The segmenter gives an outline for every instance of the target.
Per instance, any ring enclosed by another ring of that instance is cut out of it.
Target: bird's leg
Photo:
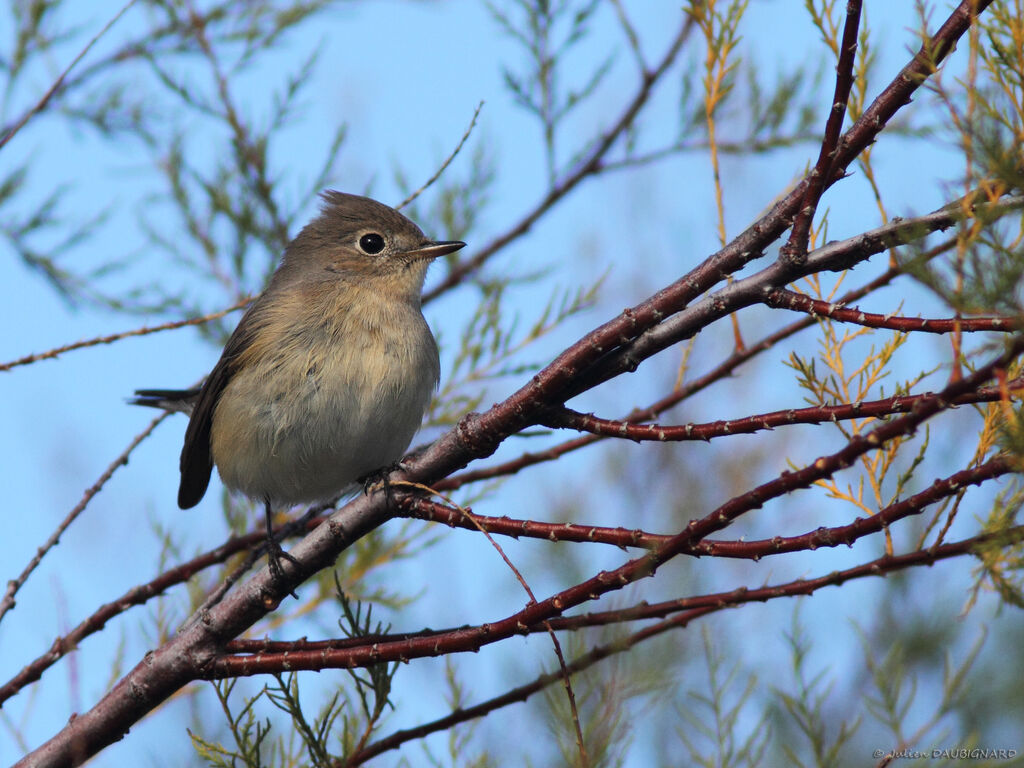
[[[392,489],[389,478],[391,473],[403,467],[399,461],[393,463],[376,469],[357,479],[357,482],[362,483],[364,495],[369,495],[371,488],[378,483],[382,484],[385,494],[386,502],[390,507],[393,502],[393,498]]]
[[[280,562],[281,558],[287,560],[301,570],[301,564],[292,556],[284,551],[274,536],[272,524],[272,513],[270,500],[265,498],[266,540],[265,546],[268,558],[268,565],[273,580],[280,583],[283,579],[284,573]],[[290,589],[290,594],[297,598],[294,591]]]

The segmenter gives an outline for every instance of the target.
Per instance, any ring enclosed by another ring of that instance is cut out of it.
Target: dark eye
[[[385,248],[385,240],[380,234],[374,233],[369,233],[362,236],[359,240],[359,246],[366,254],[378,254]]]

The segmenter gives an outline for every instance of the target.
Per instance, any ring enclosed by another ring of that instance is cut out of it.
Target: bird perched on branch
[[[250,305],[224,348],[223,354],[201,387],[189,390],[138,390],[132,403],[191,413],[180,461],[179,507],[193,508],[205,494],[214,464],[226,487],[265,504],[270,568],[279,577],[282,551],[270,533],[273,507],[332,500],[358,481],[398,461],[419,427],[439,378],[438,347],[421,311],[421,291],[430,261],[464,247],[462,241],[433,241],[399,211],[368,198],[326,190],[320,213],[290,242],[265,291]]]

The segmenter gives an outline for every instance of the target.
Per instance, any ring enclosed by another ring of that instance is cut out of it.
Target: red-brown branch
[[[632,423],[646,421],[730,375],[742,365],[763,352],[772,348],[779,342],[813,326],[815,322],[813,318],[807,318],[790,324],[732,354],[702,376],[692,380],[649,406],[634,409],[622,420]],[[508,476],[534,465],[556,460],[563,455],[598,442],[603,437],[590,435],[569,440],[542,451],[527,452],[514,459],[488,467],[463,472],[440,480],[432,486],[439,491],[450,491],[474,482]],[[847,293],[836,302],[840,305],[858,300],[874,291],[891,283],[894,278],[902,273],[899,269],[891,267],[875,279]],[[942,244],[930,250],[925,256],[938,255],[955,245],[955,238],[949,238]]]
[[[987,331],[1008,332],[1019,330],[1021,319],[1010,317],[983,317],[932,319],[903,317],[892,314],[882,314],[866,312],[853,307],[844,307],[839,304],[814,298],[778,287],[765,296],[764,303],[770,307],[788,309],[834,320],[873,328],[894,330],[906,333],[919,332],[942,334],[957,332],[983,332]]]
[[[565,408],[550,411],[541,421],[543,425],[554,428],[569,428],[601,436],[623,438],[638,442],[648,441],[663,442],[708,440],[733,435],[748,434],[783,426],[824,423],[871,417],[876,418],[897,413],[909,413],[922,398],[935,397],[935,392],[900,395],[878,400],[828,406],[815,406],[793,409],[787,409],[735,419],[683,425],[636,424],[625,421],[606,419]],[[960,405],[999,401],[1004,395],[1002,387],[981,387],[980,389],[960,395],[952,405]],[[1024,379],[1018,378],[1007,383],[1007,391],[1017,391],[1024,387]]]
[[[925,549],[899,556],[887,556],[863,565],[830,574],[819,579],[793,582],[789,584],[755,590],[742,589],[703,598],[719,601],[699,607],[692,607],[675,616],[614,642],[596,647],[569,663],[568,668],[574,674],[611,656],[631,649],[642,642],[671,630],[684,628],[697,618],[743,603],[768,600],[786,596],[809,594],[825,586],[840,585],[846,581],[875,575],[882,576],[910,567],[925,565],[969,553],[975,546],[989,542],[992,537],[984,535],[930,549]],[[458,709],[443,717],[413,728],[397,731],[369,745],[365,749],[349,758],[348,765],[358,765],[409,742],[486,715],[511,704],[522,702],[560,679],[560,673],[547,673],[530,682],[473,706]],[[1006,535],[1015,542],[1024,538],[1024,528],[1015,528]]]
[[[781,258],[798,263],[806,256],[813,217],[827,184],[834,178],[841,129],[854,79],[853,74],[857,45],[857,37],[861,12],[861,0],[848,0],[842,38],[839,49],[834,94],[817,161],[808,176],[799,211],[796,216],[789,240],[780,251]]]
[[[975,485],[1016,470],[1005,457],[996,457],[976,467],[961,470],[945,478],[936,479],[927,489],[886,507],[867,518],[859,518],[847,525],[820,528],[803,534],[787,537],[778,536],[765,540],[740,541],[704,539],[682,549],[680,554],[757,560],[763,557],[802,550],[812,550],[827,546],[849,545],[861,537],[880,531],[886,526],[907,516],[920,513],[926,507],[970,485]],[[564,523],[551,523],[517,518],[484,516],[472,513],[473,519],[488,532],[508,536],[540,539],[556,542],[587,542],[654,550],[670,541],[671,535],[650,533],[642,530]],[[401,500],[402,511],[408,516],[468,530],[476,530],[476,526],[460,511],[439,503],[416,497],[406,497]]]
[[[432,657],[452,652],[476,651],[503,638],[494,630],[510,618],[499,622],[471,627],[462,627],[428,635],[391,640],[372,638],[372,642],[355,647],[331,647],[325,643],[297,645],[283,652],[257,650],[253,655],[223,655],[207,667],[206,679],[221,679],[289,671],[359,668],[382,663]],[[810,579],[803,579],[752,589],[743,587],[728,591],[648,604],[643,603],[627,608],[549,620],[552,628],[571,629],[663,617],[683,611],[700,610],[716,610],[750,602],[764,602],[776,598],[810,594],[823,587],[841,584],[854,579],[877,575],[967,554],[978,545],[994,541],[1016,542],[1024,538],[1024,525],[1000,533],[982,534],[957,542],[924,548],[904,555],[886,556],[846,569]],[[542,622],[518,627],[517,634],[541,631]],[[570,672],[578,671],[576,660],[568,665]],[[650,628],[637,635],[646,636]]]

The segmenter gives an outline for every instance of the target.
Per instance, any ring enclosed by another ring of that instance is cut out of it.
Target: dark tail
[[[129,404],[152,407],[174,412],[191,413],[200,392],[200,387],[187,390],[152,389],[135,390],[135,397],[128,399]]]

